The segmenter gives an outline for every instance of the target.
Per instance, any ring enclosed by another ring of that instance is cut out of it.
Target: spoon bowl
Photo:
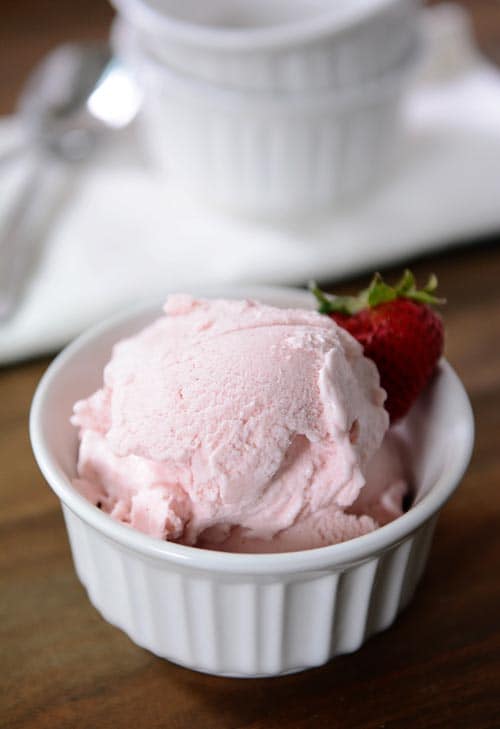
[[[83,159],[89,154],[100,136],[106,131],[119,129],[128,125],[137,114],[142,98],[137,87],[113,56],[108,44],[73,44],[59,45],[39,63],[29,76],[20,95],[17,108],[28,137],[54,155],[70,161]]]

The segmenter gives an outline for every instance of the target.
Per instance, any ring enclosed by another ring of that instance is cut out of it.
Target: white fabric
[[[85,168],[48,170],[53,177],[43,185],[39,222],[40,256],[26,295],[14,319],[0,327],[0,362],[4,363],[56,349],[93,322],[139,298],[156,296],[160,299],[170,291],[188,290],[190,286],[233,282],[304,283],[310,278],[332,279],[382,265],[500,229],[500,72],[479,56],[471,45],[465,19],[454,6],[440,6],[426,13],[427,50],[421,77],[407,100],[405,152],[379,189],[356,204],[304,221],[272,223],[235,218],[187,202],[167,186],[144,156],[133,129],[118,138]],[[15,188],[15,179],[27,173],[21,163],[4,167],[0,179],[0,199],[5,209]],[[15,119],[0,122],[0,148],[7,148],[19,132]]]

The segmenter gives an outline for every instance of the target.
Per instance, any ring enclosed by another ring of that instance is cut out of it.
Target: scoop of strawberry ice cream
[[[314,312],[273,308],[253,301],[199,300],[178,294],[167,299],[165,315],[139,333],[115,345],[111,360],[105,368],[103,388],[75,406],[72,421],[80,430],[77,488],[112,516],[155,537],[196,545],[240,550],[247,542],[284,539],[284,550],[317,546],[317,533],[322,532],[321,543],[333,543],[375,529],[378,517],[346,511],[356,502],[365,484],[367,468],[381,445],[389,423],[376,366],[363,356],[361,346],[332,320]]]

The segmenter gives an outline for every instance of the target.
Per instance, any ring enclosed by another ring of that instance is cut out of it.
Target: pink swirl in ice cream
[[[199,300],[179,294],[168,298],[164,316],[137,334],[118,343],[104,372],[103,388],[75,405],[72,421],[80,430],[77,488],[111,516],[153,536],[192,545],[239,551],[279,551],[308,548],[337,542],[368,532],[401,513],[401,501],[406,488],[403,465],[396,448],[387,443],[380,449],[389,424],[377,369],[362,353],[361,345],[329,318],[310,311],[273,308],[253,301]],[[365,485],[376,453],[379,462],[376,488]]]

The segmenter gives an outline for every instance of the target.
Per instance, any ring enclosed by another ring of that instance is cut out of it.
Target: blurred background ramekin
[[[77,436],[68,419],[74,402],[100,386],[103,365],[108,361],[113,343],[155,318],[160,307],[149,307],[105,322],[78,339],[58,356],[43,377],[33,401],[30,426],[33,449],[44,476],[61,501],[77,573],[87,589],[90,600],[108,621],[124,630],[134,642],[160,656],[199,671],[236,676],[276,675],[321,665],[337,654],[355,651],[372,634],[387,628],[411,599],[426,563],[438,512],[457,487],[470,458],[474,429],[470,403],[460,382],[449,365],[443,360],[431,385],[399,428],[411,451],[415,492],[412,506],[402,517],[367,535],[337,545],[294,553],[258,555],[221,553],[156,540],[116,522],[85,499],[70,485],[76,469]],[[304,292],[282,289],[218,290],[218,296],[252,296],[273,304],[287,306],[311,306],[310,297]]]
[[[398,152],[402,128],[401,105],[411,81],[419,46],[417,34],[396,64],[382,74],[339,88],[332,84],[319,90],[303,88],[300,92],[243,90],[213,83],[191,73],[180,72],[160,59],[142,44],[142,36],[131,26],[118,20],[113,27],[112,40],[117,54],[138,81],[144,93],[143,124],[151,152],[175,184],[189,196],[238,212],[253,215],[280,215],[308,213],[365,192],[389,169]]]

